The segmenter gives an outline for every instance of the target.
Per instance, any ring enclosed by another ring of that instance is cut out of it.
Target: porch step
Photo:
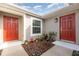
[[[74,50],[79,51],[79,45],[70,43],[65,42],[61,41],[54,41],[56,42],[51,42],[54,44],[60,46],[67,48]]]

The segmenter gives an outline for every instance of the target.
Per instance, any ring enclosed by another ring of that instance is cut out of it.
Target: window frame
[[[42,19],[35,18],[31,17],[31,36],[35,36],[42,35]],[[41,22],[41,25],[36,27],[41,27],[41,29],[40,33],[33,33],[33,26],[34,28],[33,24],[33,20],[36,20]]]

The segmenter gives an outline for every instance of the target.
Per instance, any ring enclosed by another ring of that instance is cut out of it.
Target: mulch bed
[[[23,44],[22,45],[22,46],[26,52],[27,52],[29,56],[39,56],[45,52],[49,49],[54,46],[51,42],[46,41],[43,41],[39,42],[34,42],[27,44],[29,45]]]
[[[0,50],[0,57],[1,55],[3,50]]]

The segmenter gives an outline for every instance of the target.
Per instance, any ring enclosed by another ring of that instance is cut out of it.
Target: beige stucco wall
[[[29,40],[31,34],[30,33],[31,29],[30,31],[31,25],[31,17],[27,15],[24,15],[24,40]]]
[[[79,9],[76,13],[76,43],[79,44]]]
[[[60,36],[59,38],[60,35],[59,32],[60,34],[59,29],[59,25],[60,21],[59,23],[59,17],[61,17],[61,16],[73,13],[77,14],[76,15],[76,44],[79,44],[79,10],[75,10],[73,11],[67,12],[56,16],[49,19],[45,20],[44,27],[44,32],[48,33],[49,32],[54,31],[58,33],[57,36],[56,40],[60,40]],[[56,23],[55,24],[55,20],[53,20],[57,17],[58,18],[58,22]]]
[[[24,28],[23,25],[24,27],[24,22],[22,21],[24,21],[22,16],[20,16],[19,18],[18,16],[18,21],[19,31],[18,29],[19,33],[18,32],[19,36],[19,40],[23,41],[24,39],[24,34],[23,36],[24,32]]]
[[[3,24],[2,15],[0,13],[0,43],[3,43]]]
[[[29,41],[31,37],[34,39],[39,35],[33,36],[32,37],[31,30],[32,32],[31,27],[32,23],[31,25],[32,21],[32,18],[38,19],[38,18],[27,15],[24,15],[24,40],[28,40]],[[40,20],[41,20],[41,19],[40,18]]]
[[[50,18],[52,19],[45,20],[44,27],[44,32],[47,33],[51,32],[55,32],[59,33],[59,19],[57,23],[55,23],[54,18]],[[59,38],[59,34],[57,34],[57,39],[56,37],[57,41]]]

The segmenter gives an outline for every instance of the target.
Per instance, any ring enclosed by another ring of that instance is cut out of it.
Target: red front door
[[[7,41],[18,40],[18,18],[8,16],[4,16],[3,19],[4,19],[3,22],[4,35],[4,41]]]
[[[71,14],[60,17],[60,38],[61,40],[65,40],[70,41],[75,43],[76,42],[76,38],[75,35],[76,37],[75,30],[75,14],[73,14],[75,13]]]

